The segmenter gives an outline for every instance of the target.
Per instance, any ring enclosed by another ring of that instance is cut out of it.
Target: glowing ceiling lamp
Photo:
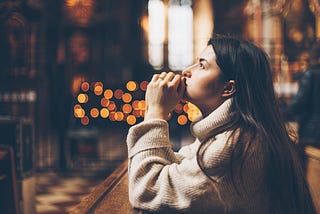
[[[191,0],[169,0],[168,17],[168,58],[169,68],[174,71],[181,70],[193,63],[193,11],[191,7]]]

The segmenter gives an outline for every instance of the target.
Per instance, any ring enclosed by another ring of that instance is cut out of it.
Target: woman
[[[268,60],[264,52],[251,43],[228,37],[215,37],[209,41],[207,46],[198,59],[196,63],[182,72],[182,76],[168,73],[155,74],[149,84],[146,94],[147,109],[144,121],[132,127],[129,131],[127,138],[129,161],[128,171],[129,175],[129,199],[134,207],[150,211],[162,211],[169,213],[175,211],[197,213],[315,213],[312,201],[295,147],[291,142],[279,113],[273,88],[272,77]],[[196,105],[200,110],[202,115],[191,126],[191,131],[196,139],[194,143],[181,148],[178,153],[174,153],[170,146],[167,120],[170,112],[182,98]]]

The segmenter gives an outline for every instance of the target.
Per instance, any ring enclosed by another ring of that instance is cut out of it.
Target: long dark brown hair
[[[241,158],[241,164],[245,163],[249,149],[253,149],[257,146],[255,138],[264,139],[258,143],[263,143],[262,148],[267,152],[266,175],[267,188],[270,192],[269,197],[272,205],[271,209],[272,213],[289,213],[291,214],[316,213],[309,190],[302,166],[300,156],[297,147],[290,139],[280,112],[274,91],[271,67],[266,53],[260,48],[248,41],[244,41],[233,37],[220,35],[213,38],[208,41],[208,45],[212,46],[216,55],[216,63],[221,69],[223,81],[234,80],[236,84],[236,91],[232,99],[231,111],[233,112],[232,117],[232,122],[221,127],[214,133],[212,133],[213,136],[225,130],[234,130],[230,138],[237,141],[236,146],[245,144],[244,149],[240,157],[232,157],[235,159]],[[208,175],[201,163],[201,158],[209,141],[202,143],[198,151],[197,157],[200,168]]]

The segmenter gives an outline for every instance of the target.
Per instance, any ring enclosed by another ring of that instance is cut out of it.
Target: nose
[[[182,71],[182,76],[187,77],[191,77],[191,70],[192,66],[190,66],[186,68]]]

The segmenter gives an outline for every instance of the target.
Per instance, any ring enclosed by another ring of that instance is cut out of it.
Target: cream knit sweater
[[[235,143],[231,143],[228,139],[230,132],[224,132],[219,134],[214,137],[210,137],[210,133],[219,126],[229,121],[230,113],[231,99],[228,99],[213,112],[205,118],[200,118],[195,122],[191,124],[191,131],[196,139],[193,144],[183,147],[176,154],[172,149],[169,139],[168,124],[165,120],[158,119],[154,119],[142,122],[130,128],[127,138],[128,153],[129,161],[128,171],[129,175],[129,200],[134,207],[150,211],[163,211],[166,213],[172,213],[176,211],[192,213],[268,213],[269,204],[264,179],[264,173],[265,153],[261,148],[251,152],[249,161],[248,159],[241,169],[241,174],[236,170],[233,175],[234,179],[234,184],[229,168],[230,159]],[[204,140],[210,140],[202,157],[203,165],[206,171],[216,182],[211,181],[202,171],[197,162],[196,155],[199,145]],[[235,168],[239,169],[239,164],[235,163]],[[236,150],[234,154],[240,151]],[[242,149],[242,145],[238,148]]]

